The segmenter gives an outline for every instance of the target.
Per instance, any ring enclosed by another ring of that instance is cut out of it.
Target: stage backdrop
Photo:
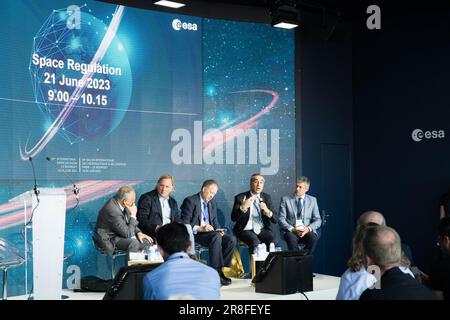
[[[68,195],[66,224],[64,284],[79,266],[82,276],[93,275],[108,278],[110,266],[105,258],[97,253],[92,243],[90,226],[96,219],[98,209],[121,185],[132,185],[139,195],[154,188],[156,179],[162,174],[172,174],[175,178],[175,197],[180,205],[186,196],[198,192],[203,179],[214,178],[219,182],[220,190],[216,198],[219,208],[219,221],[226,227],[230,228],[230,215],[234,195],[249,188],[249,176],[257,171],[266,176],[266,192],[270,192],[277,207],[281,196],[291,192],[295,181],[295,128],[294,33],[273,28],[269,25],[218,20],[156,12],[91,1],[41,1],[12,0],[3,2],[0,17],[2,23],[0,77],[0,237],[9,241],[24,255],[24,220],[21,203],[9,203],[9,199],[33,188],[32,159],[39,187],[65,187]],[[10,270],[9,295],[20,295],[30,291],[32,275],[31,262],[28,267],[28,282],[26,286],[24,265]],[[78,206],[71,187],[74,182],[80,189]]]

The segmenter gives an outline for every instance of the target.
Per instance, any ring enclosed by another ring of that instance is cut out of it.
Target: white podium
[[[22,201],[24,205],[24,223],[26,224],[31,216],[32,208],[36,208],[33,214],[31,226],[32,227],[33,267],[33,292],[34,300],[60,300],[62,293],[62,283],[64,250],[66,203],[66,194],[63,188],[41,188],[39,196],[39,205],[33,190],[28,191],[8,201],[15,202]],[[27,251],[27,230],[25,230],[25,251]],[[29,218],[27,220],[27,209]]]

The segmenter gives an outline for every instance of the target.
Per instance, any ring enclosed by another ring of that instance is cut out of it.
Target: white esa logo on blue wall
[[[422,141],[424,139],[441,139],[445,138],[445,131],[443,130],[438,130],[424,131],[420,129],[415,129],[414,131],[413,129],[411,136],[413,140],[413,141],[418,142]]]
[[[188,22],[182,22],[178,19],[174,19],[172,22],[172,26],[174,30],[179,31],[182,29],[184,30],[197,31],[197,24]]]

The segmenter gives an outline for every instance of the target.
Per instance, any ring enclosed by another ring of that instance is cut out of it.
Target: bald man
[[[384,217],[380,212],[372,210],[369,210],[360,215],[360,216],[357,222],[357,227],[361,226],[362,225],[366,225],[370,223],[374,223],[378,225],[386,226],[386,221]],[[413,263],[413,257],[411,248],[406,244],[402,242],[401,247],[402,251],[408,260],[409,260],[412,266]]]
[[[359,218],[357,224],[358,227],[362,225],[365,225],[370,223],[374,223],[378,225],[386,225],[386,222],[384,217],[380,212],[376,211],[365,211]]]

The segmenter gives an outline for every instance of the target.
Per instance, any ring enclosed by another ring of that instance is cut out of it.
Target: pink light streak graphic
[[[225,138],[222,141],[214,139],[215,134],[213,133],[207,134],[203,136],[203,154],[209,154],[215,149],[224,145],[228,141],[240,135],[245,133],[246,130],[256,127],[259,123],[258,119],[269,111],[274,108],[275,105],[279,98],[279,96],[276,92],[269,90],[257,89],[252,90],[246,90],[234,92],[232,93],[244,93],[249,92],[266,93],[272,95],[273,97],[272,101],[258,113],[246,120],[233,126],[227,129],[225,125],[218,129]]]
[[[116,180],[105,181],[101,180],[84,180],[75,184],[80,188],[79,201],[79,205],[85,204],[105,196],[116,192],[120,187],[125,185],[132,186],[142,183],[143,181],[136,180],[132,181]],[[24,221],[23,202],[13,202],[0,205],[0,230],[7,229],[19,225],[23,225]],[[67,196],[67,202],[66,204],[67,210],[75,207],[77,201],[72,191],[73,184],[62,187],[65,189]],[[27,207],[27,221],[30,217],[31,213],[31,205]]]

